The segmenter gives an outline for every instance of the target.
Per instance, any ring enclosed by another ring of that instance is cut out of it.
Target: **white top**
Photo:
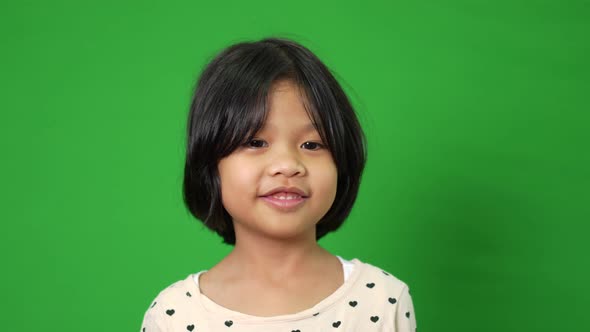
[[[348,261],[341,259],[345,273],[345,282],[333,293],[312,307],[296,313],[270,317],[259,317],[231,310],[216,303],[201,293],[198,284],[198,275],[204,271],[188,275],[185,279],[177,281],[159,292],[144,315],[141,332],[185,331],[204,332],[208,331],[241,332],[280,331],[318,332],[323,331],[357,331],[416,332],[416,322],[414,309],[408,286],[391,274],[379,268],[355,259]]]
[[[341,263],[342,263],[344,275],[344,281],[346,281],[352,272],[354,268],[354,264],[349,261],[345,260],[339,256],[337,256]]]

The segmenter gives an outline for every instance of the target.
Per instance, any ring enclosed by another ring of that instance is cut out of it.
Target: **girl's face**
[[[264,126],[248,144],[239,148],[219,162],[218,167],[221,183],[222,203],[233,219],[237,242],[247,234],[276,239],[315,238],[315,225],[328,211],[335,199],[337,186],[337,169],[330,152],[325,146],[307,114],[297,86],[292,81],[277,81],[269,93],[269,113]],[[271,195],[269,193],[280,187],[289,188]],[[295,193],[297,188],[301,193]]]

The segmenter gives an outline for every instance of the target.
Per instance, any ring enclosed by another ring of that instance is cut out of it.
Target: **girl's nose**
[[[299,156],[293,151],[286,151],[275,155],[268,167],[269,175],[273,176],[282,174],[287,177],[300,176],[304,175],[306,173],[306,169]]]

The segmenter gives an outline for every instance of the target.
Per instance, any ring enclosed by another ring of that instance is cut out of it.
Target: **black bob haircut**
[[[263,126],[267,115],[267,96],[273,83],[281,79],[289,79],[298,85],[306,97],[304,103],[311,120],[331,154],[337,168],[337,190],[334,202],[329,210],[316,225],[316,240],[328,233],[338,229],[350,212],[356,199],[367,157],[366,139],[350,101],[330,71],[310,50],[291,40],[276,38],[268,38],[255,42],[241,42],[228,47],[216,56],[203,70],[197,84],[191,103],[187,126],[187,145],[183,189],[184,203],[193,216],[202,221],[206,226],[220,235],[226,244],[235,245],[236,238],[232,218],[222,205],[218,162],[242,145],[251,140]]]

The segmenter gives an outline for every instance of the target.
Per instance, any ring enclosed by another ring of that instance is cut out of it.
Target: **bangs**
[[[293,79],[297,86],[304,106],[309,117],[313,125],[319,134],[321,139],[333,156],[335,158],[335,140],[333,131],[326,132],[326,127],[332,128],[331,121],[332,117],[327,115],[325,112],[321,112],[320,110],[326,110],[329,106],[324,105],[321,99],[317,99],[317,94],[313,93],[313,87],[305,83],[305,77],[302,75],[296,75]]]
[[[241,146],[245,144],[255,136],[258,131],[262,129],[266,120],[267,114],[267,107],[264,96],[255,96],[255,98],[244,98],[242,101],[238,99],[233,103],[224,107],[222,112],[225,113],[220,130],[214,149],[217,151],[217,160],[221,159],[227,156]]]

